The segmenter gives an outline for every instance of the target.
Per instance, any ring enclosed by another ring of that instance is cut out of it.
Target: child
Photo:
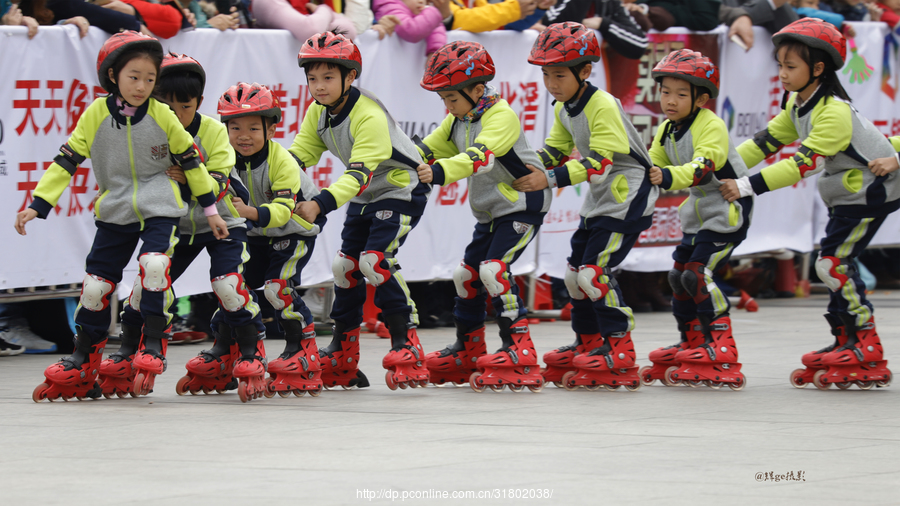
[[[215,240],[203,219],[203,212],[196,199],[189,199],[189,214],[179,221],[181,239],[174,250],[170,275],[174,283],[204,249],[209,253],[212,288],[219,301],[218,323],[215,342],[211,350],[205,350],[186,364],[188,375],[178,381],[176,393],[236,389],[237,384],[232,375],[233,363],[240,358],[232,333],[254,335],[263,328],[259,308],[248,291],[242,275],[246,254],[247,230],[244,218],[238,216],[231,202],[236,189],[247,192],[238,179],[231,177],[235,162],[234,152],[228,141],[228,132],[221,122],[196,112],[202,102],[206,76],[205,71],[197,60],[185,55],[170,53],[164,57],[153,95],[155,99],[169,106],[177,116],[183,128],[191,134],[220,195],[217,208],[229,229],[229,241]],[[131,391],[129,378],[133,378],[131,362],[139,342],[142,317],[140,304],[142,293],[140,283],[136,280],[132,293],[126,301],[122,313],[122,346],[100,365],[100,381],[106,397],[115,393],[122,397]],[[176,167],[169,170],[169,176],[183,185],[186,181],[183,171]]]
[[[801,357],[806,369],[797,369],[791,375],[791,383],[800,389],[810,382],[823,389],[836,382],[841,389],[856,383],[862,389],[888,385],[891,377],[875,327],[872,304],[866,299],[865,287],[853,262],[868,244],[888,214],[900,208],[900,180],[896,172],[882,173],[877,159],[894,157],[896,152],[889,141],[866,119],[849,105],[850,99],[840,83],[836,71],[842,67],[846,56],[846,40],[834,27],[815,18],[804,18],[790,24],[773,36],[781,80],[785,88],[783,111],[752,139],[741,144],[737,149],[748,167],[752,167],[785,145],[800,139],[801,145],[794,156],[776,163],[749,177],[724,181],[719,191],[729,201],[793,185],[802,179],[821,172],[817,183],[819,192],[829,209],[829,219],[815,266],[819,277],[831,291],[826,318],[836,339],[834,344]]]
[[[236,198],[233,202],[239,215],[252,221],[256,227],[248,232],[250,260],[246,265],[245,278],[251,289],[264,285],[265,297],[277,312],[276,319],[285,331],[285,351],[269,365],[270,385],[250,383],[246,393],[239,387],[242,400],[264,394],[271,397],[276,391],[284,397],[292,391],[299,396],[307,392],[318,397],[323,385],[318,373],[320,369],[311,312],[296,290],[301,284],[301,271],[312,255],[316,236],[325,222],[324,217],[307,221],[292,213],[296,200],[307,201],[319,194],[310,177],[300,170],[288,151],[273,140],[276,128],[282,117],[278,100],[267,87],[257,84],[238,83],[227,90],[218,101],[218,113],[228,129],[229,140],[237,155],[236,172],[249,188],[249,202]],[[243,340],[239,333],[236,339],[245,357],[252,355],[256,341]],[[257,359],[265,361],[265,353],[260,340]],[[260,362],[259,371],[265,372],[265,362]],[[239,362],[235,367],[234,376],[238,376]]]
[[[17,216],[15,227],[24,236],[26,223],[38,216],[45,218],[68,185],[79,164],[90,157],[100,191],[94,210],[97,232],[86,262],[86,270],[80,302],[75,313],[76,332],[74,353],[45,370],[46,381],[34,389],[33,398],[37,403],[44,398],[99,397],[102,391],[96,381],[111,318],[109,300],[138,241],[144,241],[139,253],[143,346],[133,359],[135,391],[146,393],[152,389],[155,376],[166,369],[165,352],[174,297],[171,290],[170,257],[178,239],[178,221],[187,212],[177,184],[165,175],[173,160],[183,168],[192,194],[196,196],[214,236],[221,240],[229,235],[226,222],[218,215],[213,182],[194,147],[193,140],[167,106],[150,98],[163,56],[161,44],[155,39],[130,30],[109,37],[98,55],[98,77],[108,96],[94,101],[81,117],[73,133],[43,177],[34,192],[34,202]]]
[[[723,383],[735,390],[743,389],[744,383],[732,334],[728,298],[713,281],[713,271],[727,262],[734,249],[743,241],[750,223],[753,199],[750,195],[730,204],[716,191],[721,184],[717,177],[737,178],[749,174],[746,166],[731,143],[726,124],[704,105],[718,95],[719,72],[716,66],[701,54],[684,48],[668,54],[652,71],[652,76],[660,85],[660,106],[667,118],[660,126],[649,152],[654,166],[650,171],[651,183],[667,190],[690,188],[690,195],[678,209],[684,238],[673,254],[675,265],[668,278],[673,290],[673,312],[682,338],[678,344],[655,350],[649,354],[654,367],[645,367],[639,372],[645,385],[659,379],[665,384],[679,384],[688,367],[698,376],[692,376],[692,383],[705,382],[709,387],[720,388]]]
[[[420,147],[429,163],[420,165],[417,172],[421,181],[443,185],[468,177],[469,201],[477,221],[472,242],[467,246],[463,260],[452,276],[458,293],[454,309],[458,340],[445,349],[427,354],[425,363],[435,384],[451,381],[458,384],[468,382],[473,389],[480,392],[488,386],[496,390],[508,385],[517,392],[527,385],[532,391],[540,391],[543,383],[525,315],[527,310],[509,269],[538,232],[551,201],[551,191],[517,192],[510,187],[515,179],[530,173],[526,165],[538,166],[541,162],[525,138],[517,115],[493,88],[484,84],[494,78],[495,68],[490,56],[481,44],[470,42],[454,42],[443,47],[429,59],[421,85],[424,89],[437,92],[450,113],[438,128],[426,137]],[[497,315],[502,347],[493,355],[486,355],[485,336],[485,291],[490,296]]]
[[[314,36],[302,44],[298,59],[307,76],[308,87],[316,103],[310,106],[290,150],[304,168],[317,164],[323,152],[328,149],[348,167],[345,173],[311,201],[300,202],[294,211],[309,222],[350,202],[342,234],[342,245],[332,265],[335,283],[335,298],[331,316],[336,321],[332,344],[319,352],[323,362],[323,380],[326,386],[365,387],[369,382],[359,369],[359,331],[366,294],[364,278],[375,287],[375,304],[380,308],[391,335],[392,349],[383,360],[388,387],[426,386],[428,375],[423,363],[424,356],[416,331],[418,316],[395,255],[422,215],[431,186],[419,183],[415,169],[422,162],[416,148],[375,96],[351,86],[362,70],[361,56],[357,47],[343,35],[326,32]]]
[[[567,22],[551,25],[535,40],[528,62],[542,67],[545,86],[556,101],[554,124],[539,155],[548,171],[546,176],[536,172],[513,185],[520,191],[548,186],[562,187],[588,181],[588,190],[581,211],[581,222],[571,241],[572,251],[564,280],[572,300],[572,327],[576,334],[576,344],[545,353],[545,380],[563,383],[567,389],[583,385],[595,389],[605,386],[637,389],[640,385],[630,333],[634,326],[633,311],[623,303],[621,290],[611,275],[611,269],[622,262],[642,231],[650,227],[658,189],[650,183],[647,172],[650,167],[649,155],[638,133],[626,117],[617,99],[585,81],[591,74],[592,63],[600,60],[600,48],[594,32],[577,23]],[[582,159],[568,159],[575,147]]]
[[[398,36],[405,41],[416,43],[426,39],[426,55],[430,56],[447,42],[446,31],[440,11],[434,5],[427,5],[426,0],[373,0],[372,7],[376,20],[388,15],[395,15],[400,21],[395,30]]]

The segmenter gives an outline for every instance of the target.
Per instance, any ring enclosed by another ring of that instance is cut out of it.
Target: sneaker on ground
[[[9,325],[8,330],[1,336],[9,343],[24,347],[26,354],[32,354],[51,353],[57,351],[57,344],[43,339],[32,332],[24,321],[12,320]]]
[[[10,356],[22,354],[25,350],[25,348],[16,344],[9,343],[2,338],[7,335],[9,331],[8,327],[2,327],[0,330],[0,356]]]

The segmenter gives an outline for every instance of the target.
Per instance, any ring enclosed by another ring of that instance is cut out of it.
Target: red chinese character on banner
[[[62,128],[56,117],[56,110],[63,108],[63,100],[55,98],[55,90],[61,90],[64,86],[64,82],[61,80],[47,80],[47,87],[50,91],[51,99],[44,99],[44,108],[51,109],[51,117],[49,122],[43,128],[45,134],[48,134],[55,124],[57,132],[61,132]]]
[[[309,107],[314,101],[309,93],[306,85],[299,85],[298,90],[299,92],[297,97],[290,100],[290,105],[294,110],[295,121],[289,125],[287,133],[295,135],[299,132],[300,125]]]
[[[458,181],[441,187],[438,196],[437,205],[448,206],[457,204],[455,203],[464,204],[467,198],[468,188],[461,194],[460,194]]]
[[[102,88],[103,87],[98,86],[94,85],[96,86],[93,86],[93,99],[96,99],[107,95],[107,91]]]
[[[26,109],[25,115],[16,130],[20,137],[30,121],[34,133],[38,134],[39,128],[35,121],[33,114],[33,110],[40,107],[40,99],[32,99],[31,94],[32,90],[39,88],[40,80],[17,80],[15,86],[17,90],[23,89],[28,91],[26,100],[13,100],[13,109]]]
[[[503,81],[499,83],[500,88],[499,92],[501,97],[507,101],[511,106],[515,103],[518,96],[510,82]]]
[[[891,127],[891,136],[895,136],[900,135],[900,120],[897,119],[893,119]]]
[[[89,105],[88,100],[88,86],[77,79],[74,79],[70,88],[66,102],[66,134],[69,135],[73,132],[81,116]]]
[[[71,216],[75,214],[81,214],[83,211],[83,207],[80,202],[78,196],[87,193],[87,183],[89,172],[89,167],[79,167],[73,176],[69,187],[70,193],[69,205],[68,207],[67,216]]]
[[[331,175],[333,171],[333,167],[331,159],[327,158],[324,164],[320,164],[312,168],[308,169],[312,171],[311,177],[319,189],[328,187],[331,183]]]
[[[287,90],[284,89],[283,84],[279,83],[279,84],[271,86],[269,88],[282,106],[289,104],[286,99],[287,95]],[[282,121],[278,124],[274,138],[279,139],[284,138],[285,134],[284,129],[285,119],[282,114]]]
[[[525,104],[524,111],[521,119],[523,130],[527,132],[534,131],[537,123],[538,99],[539,99],[538,86],[536,82],[529,82],[525,83],[520,83],[520,86],[525,93],[523,100]]]
[[[32,172],[39,170],[36,162],[19,162],[19,172],[25,172],[26,176],[25,181],[17,183],[17,190],[25,192],[23,203],[18,210],[18,213],[26,209],[34,200],[33,193],[40,179],[40,177],[36,175],[35,180],[32,182]],[[43,169],[44,171],[53,163],[51,162],[43,162]],[[58,205],[55,208],[58,215],[60,209]]]

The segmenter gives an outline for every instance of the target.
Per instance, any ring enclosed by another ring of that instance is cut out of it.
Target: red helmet
[[[298,55],[298,65],[303,68],[307,63],[324,62],[335,64],[356,70],[358,79],[361,74],[362,61],[360,51],[354,43],[343,35],[330,32],[323,32],[313,36],[303,43]]]
[[[160,74],[159,78],[162,79],[167,73],[176,72],[193,72],[200,76],[201,82],[201,88],[205,88],[206,80],[206,75],[204,70],[200,63],[195,59],[187,55],[170,52],[164,56],[160,69]]]
[[[773,42],[776,47],[786,40],[793,39],[811,47],[823,50],[830,55],[835,64],[835,68],[839,69],[843,66],[847,51],[846,39],[833,25],[816,18],[804,18],[793,22],[782,29],[773,36]]]
[[[463,89],[467,86],[480,82],[487,82],[493,79],[495,74],[495,68],[492,58],[481,44],[473,42],[457,41],[445,45],[435,52],[428,60],[425,73],[420,83],[421,87],[429,91],[450,91]]]
[[[273,118],[275,125],[281,121],[282,113],[278,100],[266,86],[255,83],[251,84],[240,82],[228,89],[219,99],[217,110],[222,122],[240,117],[254,115]]]
[[[593,30],[588,29],[581,24],[573,22],[551,24],[536,39],[528,59],[529,64],[541,66],[551,66],[572,67],[584,62],[598,62],[601,57],[599,44]]]
[[[125,51],[137,48],[144,49],[157,56],[161,61],[163,57],[163,50],[159,40],[135,31],[127,30],[109,37],[104,43],[98,55],[97,64],[98,77],[101,85],[107,92],[113,93],[116,87],[109,78],[108,70],[112,68],[117,60]]]
[[[652,69],[652,78],[661,84],[663,77],[673,77],[685,80],[698,87],[709,89],[710,98],[717,98],[720,79],[718,68],[706,57],[700,53],[686,48],[671,52]]]

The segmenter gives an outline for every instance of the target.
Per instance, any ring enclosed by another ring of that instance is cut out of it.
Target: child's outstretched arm
[[[877,176],[885,176],[897,170],[900,166],[900,157],[896,154],[891,157],[880,158],[870,161],[868,164],[869,169]],[[890,137],[889,139],[895,151],[900,152],[900,136]]]

